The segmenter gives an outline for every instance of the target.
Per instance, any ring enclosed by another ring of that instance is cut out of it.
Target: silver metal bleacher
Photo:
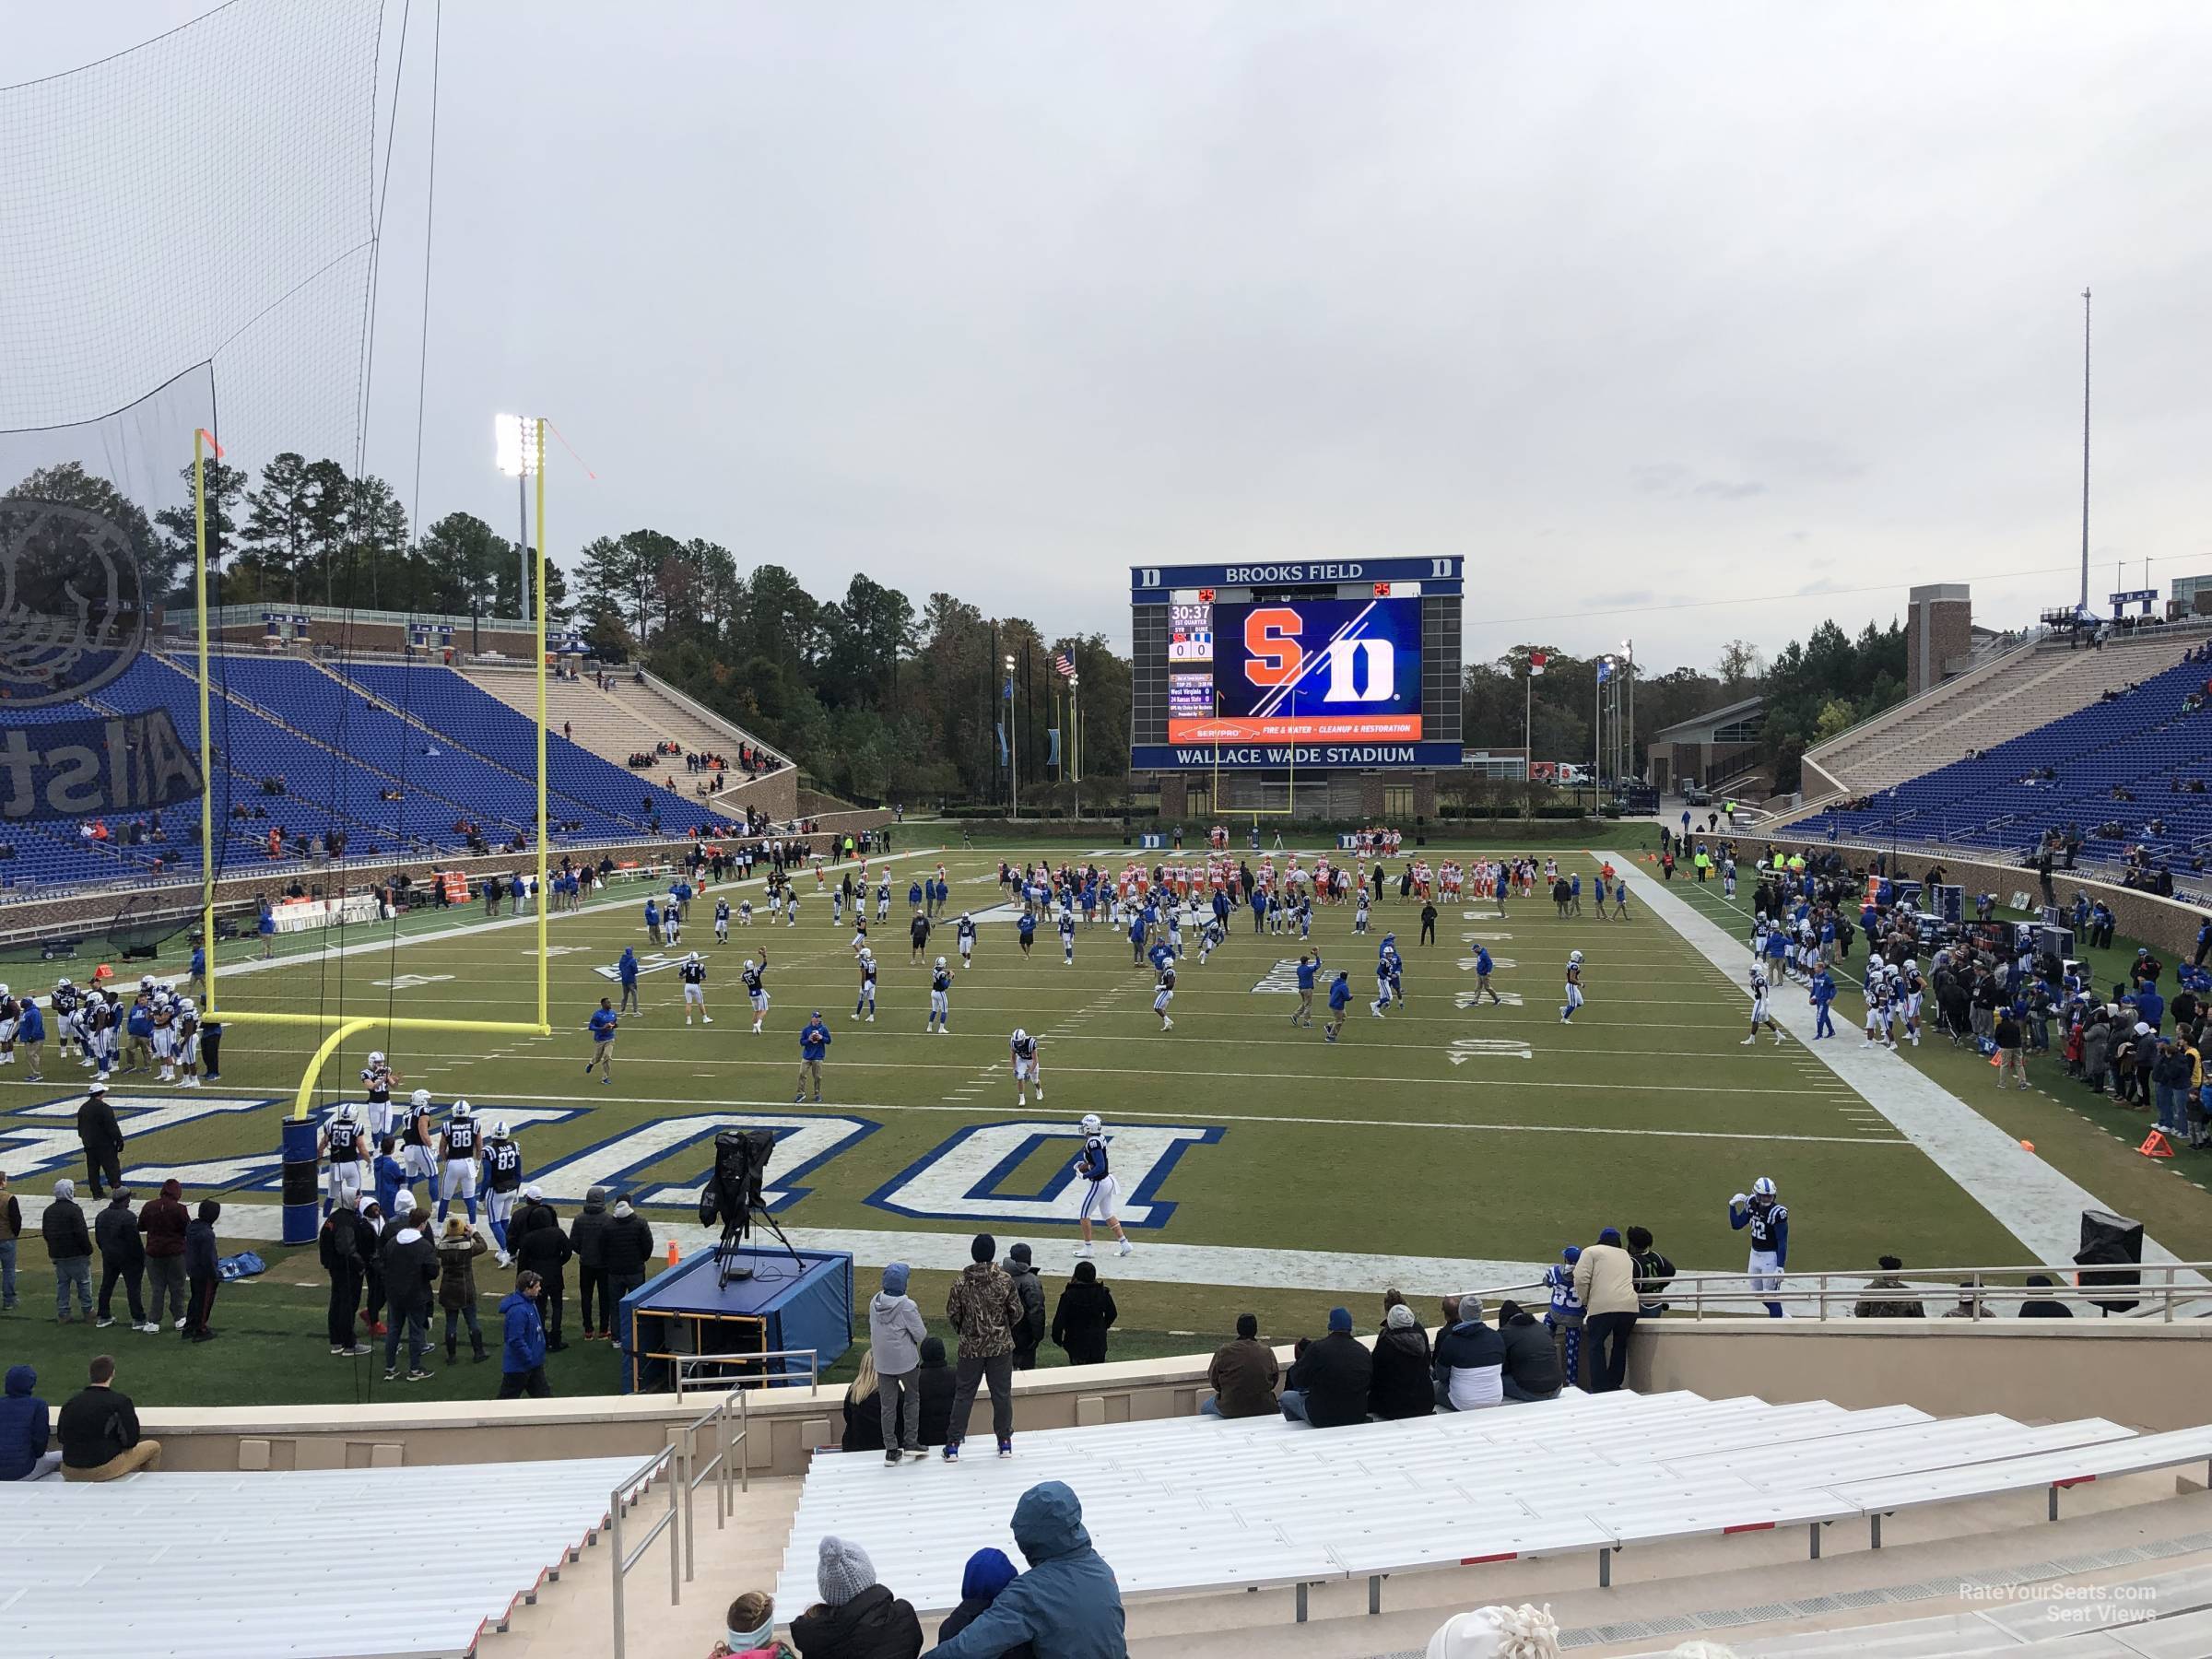
[[[463,1654],[591,1540],[605,1521],[609,1490],[637,1462],[633,1457],[468,1465],[458,1487],[448,1471],[405,1467],[256,1473],[152,1473],[101,1486],[44,1481],[0,1488],[0,1524],[10,1540],[0,1559],[0,1650],[55,1659],[324,1659]]]
[[[1865,1518],[1879,1548],[1881,1515],[1908,1507],[2051,1487],[2085,1480],[2212,1460],[2212,1428],[2145,1437],[2100,1418],[2032,1428],[1995,1415],[1942,1421],[1908,1406],[1853,1411],[1821,1401],[1775,1406],[1751,1397],[1710,1401],[1684,1392],[1641,1395],[1626,1392],[1317,1431],[1277,1419],[1173,1418],[1019,1435],[1013,1459],[995,1459],[987,1441],[971,1441],[963,1463],[887,1467],[878,1453],[817,1454],[806,1478],[775,1593],[782,1608],[812,1604],[818,1542],[831,1533],[861,1542],[884,1582],[927,1616],[953,1608],[968,1555],[993,1544],[1019,1562],[1009,1523],[1019,1494],[1041,1480],[1065,1480],[1082,1500],[1086,1526],[1129,1598],[1292,1585],[1303,1620],[1310,1584],[1365,1577],[1371,1611],[1380,1611],[1382,1580],[1394,1573],[1583,1552],[1596,1554],[1600,1586],[1611,1583],[1611,1555],[1633,1545],[1804,1525],[1816,1559],[1823,1525]]]

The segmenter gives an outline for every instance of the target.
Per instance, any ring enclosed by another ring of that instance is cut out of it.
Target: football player
[[[716,902],[713,917],[713,928],[715,940],[719,944],[727,944],[731,915],[731,906],[726,897],[719,897]]]
[[[1040,1039],[1017,1027],[1010,1038],[1010,1055],[1018,1093],[1018,1104],[1026,1105],[1028,1100],[1027,1088],[1033,1083],[1040,1104],[1043,1100],[1039,1057]]]
[[[1159,956],[1156,980],[1157,987],[1153,1009],[1160,1017],[1160,1032],[1171,1031],[1174,1023],[1169,1013],[1176,984],[1175,956],[1170,951]]]
[[[971,966],[971,957],[975,945],[977,929],[971,917],[968,912],[963,912],[956,927],[956,938],[963,969]]]
[[[359,1109],[353,1102],[342,1102],[324,1127],[318,1147],[318,1155],[328,1159],[324,1212],[326,1218],[336,1206],[358,1206],[366,1168],[365,1152],[367,1142],[360,1124]]]
[[[511,1136],[505,1121],[494,1123],[481,1152],[485,1190],[485,1216],[498,1251],[499,1265],[504,1268],[512,1263],[507,1230],[524,1177],[524,1163],[519,1146]]]
[[[1578,949],[1571,952],[1566,970],[1565,982],[1565,1002],[1560,1011],[1561,1024],[1569,1023],[1573,1013],[1583,1006],[1584,1000],[1582,984],[1583,952]]]
[[[749,998],[754,1017],[751,1030],[754,1035],[761,1032],[770,1003],[769,994],[765,986],[765,978],[768,967],[768,955],[764,948],[760,954],[758,964],[751,959],[746,959],[741,971],[741,978]]]
[[[949,1009],[948,994],[954,976],[947,967],[946,957],[938,956],[935,960],[930,991],[930,1010],[925,1033],[949,1034]]]
[[[397,1127],[391,1102],[392,1088],[402,1077],[389,1065],[383,1051],[371,1051],[360,1073],[368,1107],[366,1129],[372,1143],[397,1133]]]
[[[399,1136],[402,1160],[409,1181],[435,1182],[433,1108],[430,1093],[426,1088],[414,1090],[406,1112]]]
[[[1095,1219],[1111,1227],[1119,1243],[1118,1255],[1126,1256],[1134,1250],[1119,1218],[1120,1189],[1117,1179],[1111,1172],[1108,1141],[1097,1114],[1086,1114],[1080,1123],[1084,1148],[1073,1166],[1076,1173],[1088,1183],[1082,1197],[1078,1218],[1082,1241],[1074,1253],[1079,1258],[1092,1255],[1092,1227]]]
[[[704,998],[705,967],[698,952],[691,950],[678,971],[682,982],[687,1027],[692,1023],[692,1009],[696,1006],[704,1024],[712,1024]]]
[[[865,1007],[867,1023],[875,1021],[877,978],[877,967],[871,948],[863,944],[859,953],[859,988],[853,1019],[861,1020]]]
[[[1752,1293],[1766,1299],[1765,1307],[1771,1318],[1783,1318],[1783,1308],[1778,1299],[1786,1265],[1788,1232],[1788,1211],[1777,1199],[1775,1182],[1763,1176],[1754,1182],[1749,1197],[1739,1192],[1730,1199],[1729,1217],[1732,1230],[1750,1230],[1750,1248],[1747,1268]]]
[[[1784,1041],[1783,1032],[1771,1017],[1770,1006],[1770,984],[1763,971],[1756,965],[1749,971],[1749,988],[1752,1001],[1750,1031],[1740,1045],[1755,1044],[1762,1026],[1771,1033],[1777,1046]]]
[[[453,1199],[462,1198],[472,1229],[477,1218],[477,1191],[480,1152],[477,1128],[470,1101],[461,1098],[454,1101],[447,1125],[438,1140],[440,1176],[436,1220],[442,1226]]]

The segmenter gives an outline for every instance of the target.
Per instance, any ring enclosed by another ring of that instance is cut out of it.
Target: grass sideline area
[[[1443,910],[1436,946],[1417,945],[1418,904],[1385,897],[1368,939],[1353,937],[1348,906],[1320,909],[1312,944],[1350,971],[1357,996],[1341,1044],[1288,1023],[1295,997],[1277,990],[1298,939],[1253,933],[1246,911],[1205,967],[1188,951],[1168,1034],[1150,1013],[1152,976],[1104,924],[1079,930],[1072,969],[1047,930],[1024,959],[1010,920],[983,920],[973,969],[955,982],[952,1037],[924,1035],[925,968],[908,964],[906,880],[940,861],[910,825],[894,857],[891,917],[870,927],[882,970],[877,1021],[854,1023],[851,934],[804,877],[799,926],[735,928],[715,946],[709,895],[682,942],[707,959],[712,1026],[684,1027],[674,972],[646,975],[642,1022],[625,1022],[612,1087],[583,1076],[583,1017],[612,986],[596,973],[630,943],[644,956],[643,885],[551,924],[554,1036],[364,1035],[333,1062],[331,1100],[346,1097],[371,1045],[444,1104],[465,1092],[486,1119],[515,1116],[532,1180],[559,1165],[578,1181],[609,1152],[654,1225],[697,1218],[650,1191],[700,1180],[714,1123],[733,1114],[805,1124],[826,1153],[806,1169],[771,1169],[771,1188],[805,1189],[778,1217],[793,1228],[1026,1239],[1055,1297],[1075,1236],[1065,1221],[977,1220],[965,1208],[980,1191],[1042,1204],[1074,1150],[1075,1118],[1094,1110],[1115,1130],[1185,1136],[1139,1198],[1172,1211],[1132,1237],[1187,1247],[1508,1261],[1545,1260],[1608,1224],[1643,1223],[1683,1270],[1741,1268],[1744,1251],[1723,1215],[1726,1196],[1769,1173],[1793,1206],[1793,1269],[1862,1267],[1888,1251],[1917,1265],[2025,1259],[2010,1234],[1799,1045],[1741,1047],[1747,995],[1637,902],[1655,825],[1609,825],[1616,863],[1630,873],[1630,922],[1557,917],[1547,898]],[[221,1293],[214,1345],[52,1323],[52,1276],[34,1226],[21,1246],[18,1308],[0,1322],[0,1359],[36,1364],[49,1396],[74,1387],[93,1353],[117,1353],[128,1390],[145,1406],[485,1397],[498,1367],[462,1362],[420,1385],[384,1385],[381,1359],[334,1359],[322,1332],[325,1285],[314,1253],[256,1243],[271,1271]],[[467,912],[419,912],[345,959],[300,935],[279,941],[279,961],[224,984],[229,1006],[523,1017],[535,923],[488,924]],[[2195,1159],[2157,1165],[2133,1155],[2141,1120],[2064,1081],[2056,1059],[2030,1063],[2038,1092],[1997,1096],[1985,1064],[1938,1041],[1906,1056],[2182,1254],[2212,1255],[2212,1217]],[[278,1123],[304,1064],[304,1034],[240,1024],[225,1039],[223,1081],[195,1096],[119,1078],[121,1106],[241,1104],[133,1137],[124,1160],[143,1197],[161,1171],[199,1171],[187,1194],[269,1206]],[[1257,1285],[1124,1283],[1103,1250],[1099,1272],[1118,1292],[1115,1358],[1205,1350],[1247,1309],[1279,1339],[1314,1331],[1338,1301],[1371,1329],[1377,1297],[1300,1288],[1268,1267]],[[56,1165],[20,1134],[65,1128],[78,1075],[50,1055],[44,1087],[0,1071],[0,1148],[20,1196],[41,1199],[80,1159]],[[958,847],[943,853],[954,914],[995,906],[999,856],[1161,860],[1107,841]],[[822,1105],[791,1103],[798,1028],[818,1006],[834,1032]],[[1005,1043],[1015,1024],[1041,1033],[1049,1110],[1015,1108]],[[548,1367],[563,1395],[612,1391],[615,1351],[573,1341]],[[1368,1013],[1376,940],[1398,933],[1410,1003],[1380,1019]],[[1463,1008],[1471,933],[1489,946],[1513,1007]],[[765,947],[773,1002],[766,1035],[752,1037],[735,968]],[[1569,1029],[1557,1020],[1561,963],[1583,949],[1589,1003]],[[1742,937],[1750,919],[1683,876],[1669,888]],[[938,1331],[948,1274],[917,1270],[913,1293]],[[1011,1122],[1037,1127],[983,1160],[963,1146]],[[506,1277],[483,1258],[478,1269],[488,1335]],[[2108,981],[2135,949],[2124,941],[2092,963]],[[958,959],[947,924],[924,955]],[[226,950],[218,969],[256,954],[251,940]],[[864,1265],[855,1277],[863,1304],[878,1275]],[[1596,860],[1559,854],[1588,878]]]

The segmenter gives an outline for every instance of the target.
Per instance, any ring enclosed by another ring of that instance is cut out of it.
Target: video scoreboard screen
[[[1132,766],[1142,771],[1219,765],[1245,767],[1432,767],[1459,765],[1460,564],[1455,558],[1139,570],[1133,571],[1133,636],[1135,645]]]

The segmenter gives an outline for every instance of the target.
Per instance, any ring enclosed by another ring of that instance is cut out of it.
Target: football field
[[[1108,925],[1078,926],[1072,966],[1047,927],[1025,957],[996,874],[999,856],[1039,856],[1037,847],[922,849],[894,857],[891,914],[869,931],[882,971],[876,1019],[856,1019],[853,926],[803,875],[798,924],[770,926],[758,882],[716,890],[756,901],[752,924],[714,941],[712,894],[695,903],[679,948],[647,941],[641,885],[551,922],[552,1037],[371,1031],[349,1042],[326,1073],[326,1103],[351,1097],[369,1048],[383,1048],[404,1081],[511,1125],[528,1172],[566,1216],[593,1184],[632,1193],[656,1230],[698,1243],[695,1201],[718,1129],[735,1123],[776,1132],[770,1206],[799,1241],[853,1250],[864,1298],[885,1260],[914,1262],[926,1312],[977,1230],[1031,1244],[1052,1287],[1068,1269],[1080,1193],[1070,1171],[1086,1111],[1106,1120],[1135,1256],[1100,1262],[1122,1298],[1123,1352],[1182,1351],[1256,1306],[1276,1330],[1316,1327],[1327,1307],[1397,1283],[1418,1295],[1519,1278],[1607,1226],[1646,1225],[1682,1270],[1741,1268],[1725,1201],[1764,1174],[1793,1207],[1793,1271],[1863,1267],[1891,1251],[1916,1265],[2026,1260],[2021,1243],[1856,1088],[1796,1041],[1746,1044],[1747,992],[1643,901],[1656,877],[1629,853],[1557,854],[1585,877],[1582,913],[1560,918],[1549,899],[1465,900],[1441,911],[1435,943],[1419,943],[1418,902],[1388,891],[1359,937],[1349,905],[1318,906],[1312,938],[1254,931],[1247,910],[1204,966],[1189,932],[1169,1032],[1152,1012],[1154,973]],[[477,908],[418,916],[336,954],[322,940],[284,940],[275,961],[222,960],[221,1006],[487,1018],[529,1018],[535,919],[486,921]],[[225,1234],[275,1237],[278,1128],[310,1048],[302,1031],[241,1022],[228,1028],[219,1084],[186,1092],[119,1078],[128,1176],[143,1192],[167,1174],[226,1201]],[[77,1162],[71,1123],[80,1073],[50,1056],[44,1087],[8,1073],[0,1153],[20,1191],[41,1196]],[[589,1072],[585,1026],[626,944],[640,953],[642,1013],[623,1019],[610,1083]],[[1355,995],[1340,1042],[1292,1022],[1300,949],[1348,970]],[[911,959],[907,881],[944,865],[950,910],[918,960]],[[818,1008],[833,1032],[821,1102],[794,1101],[799,1030]],[[1006,1044],[1017,1025],[1040,1035],[1046,1100],[1018,1105]],[[1393,932],[1406,959],[1405,1006],[1372,1014],[1377,946]],[[1631,872],[1629,920],[1598,917],[1587,888],[1601,856]],[[942,953],[955,967],[950,1035],[926,1032],[928,964]],[[676,963],[695,948],[706,963],[709,1023],[686,1024]],[[266,1251],[270,1289],[313,1293],[314,1256]],[[2155,1229],[2203,1228],[2203,1193],[2169,1180],[2175,1206],[2151,1215]],[[772,1006],[756,1036],[738,975],[747,958],[765,961]],[[1559,1020],[1565,959],[1582,950],[1587,1002],[1569,1026]],[[1473,1006],[1477,945],[1490,950],[1504,1006]],[[978,919],[973,966],[960,970],[951,921],[965,910]],[[1065,852],[1118,872],[1128,853],[1102,845]],[[1687,895],[1701,912],[1741,933],[1715,892]],[[1966,1086],[1987,1075],[1956,1055]],[[1848,1042],[1857,1004],[1838,1005]],[[2065,1109],[2024,1096],[2016,1111]]]

